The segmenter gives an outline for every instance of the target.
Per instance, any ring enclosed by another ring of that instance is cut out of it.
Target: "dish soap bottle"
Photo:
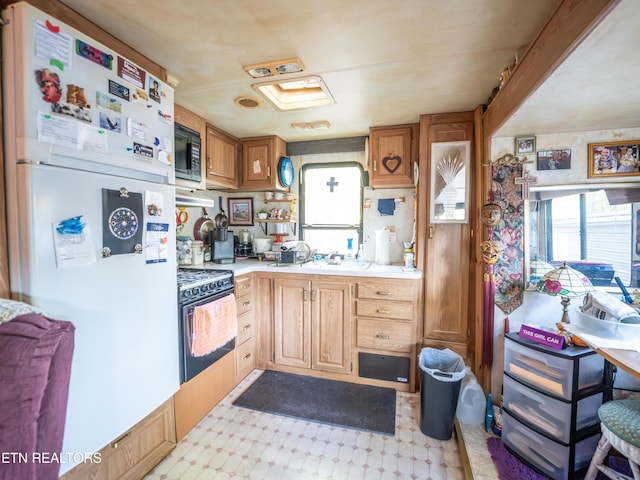
[[[353,238],[347,238],[347,253],[345,258],[345,262],[349,263],[353,262],[355,258],[353,252]]]

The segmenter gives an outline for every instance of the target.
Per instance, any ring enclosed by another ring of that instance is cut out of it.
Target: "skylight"
[[[305,108],[309,108],[334,104],[335,101],[321,77],[317,76],[307,76],[284,80],[275,80],[258,84],[254,84],[253,88],[263,95],[275,106],[279,109],[284,111]]]

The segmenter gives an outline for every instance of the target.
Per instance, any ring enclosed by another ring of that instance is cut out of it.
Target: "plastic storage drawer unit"
[[[517,342],[506,336],[505,341],[505,361],[504,366],[505,372],[513,377],[541,390],[565,399],[571,399],[573,388],[574,366],[579,361],[578,374],[578,389],[600,384],[603,380],[604,364],[604,358],[594,353],[582,356],[576,360],[561,355],[557,356],[547,351],[543,352]]]
[[[504,400],[503,407],[510,413],[533,426],[539,431],[545,433],[561,442],[568,444],[571,438],[572,404],[551,397],[538,392],[505,375],[503,384]],[[576,430],[598,423],[598,408],[602,405],[603,395],[602,391],[581,399],[577,402],[576,421]]]
[[[571,458],[571,447],[559,444],[527,427],[516,420],[505,411],[503,415],[503,443],[509,450],[526,463],[542,473],[556,480],[568,479],[570,471],[576,471],[588,466],[595,451],[600,436],[599,432],[576,443],[574,452],[574,458]]]

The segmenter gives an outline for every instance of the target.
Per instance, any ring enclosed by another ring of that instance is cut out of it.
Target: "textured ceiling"
[[[288,141],[367,135],[369,127],[418,122],[420,114],[468,111],[487,101],[503,70],[515,58],[516,52],[523,52],[555,10],[560,0],[347,0],[300,1],[280,0],[190,0],[182,3],[172,0],[138,0],[133,7],[130,0],[61,0],[67,5],[167,69],[168,73],[180,80],[175,93],[176,102],[206,118],[211,123],[237,137],[276,134]],[[307,68],[301,75],[321,75],[336,100],[336,105],[281,113],[265,101],[260,109],[242,109],[233,102],[239,96],[259,96],[250,86],[256,82],[241,66],[292,57],[300,57]],[[328,120],[333,127],[322,131],[298,132],[289,127],[291,123],[313,122]]]
[[[640,44],[640,29],[637,25],[640,14],[640,0],[623,0],[576,49],[572,54],[518,110],[507,123],[496,132],[495,136],[502,137],[532,134],[538,135],[558,133],[606,130],[636,127],[640,126],[640,56],[637,51]]]

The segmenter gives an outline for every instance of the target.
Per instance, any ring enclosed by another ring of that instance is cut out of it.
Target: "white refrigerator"
[[[76,332],[63,446],[60,475],[73,467],[76,459],[95,452],[121,435],[173,395],[179,389],[179,373],[173,165],[173,89],[110,49],[22,1],[3,10],[3,112],[11,292],[14,298],[42,308],[48,317],[73,322]]]

